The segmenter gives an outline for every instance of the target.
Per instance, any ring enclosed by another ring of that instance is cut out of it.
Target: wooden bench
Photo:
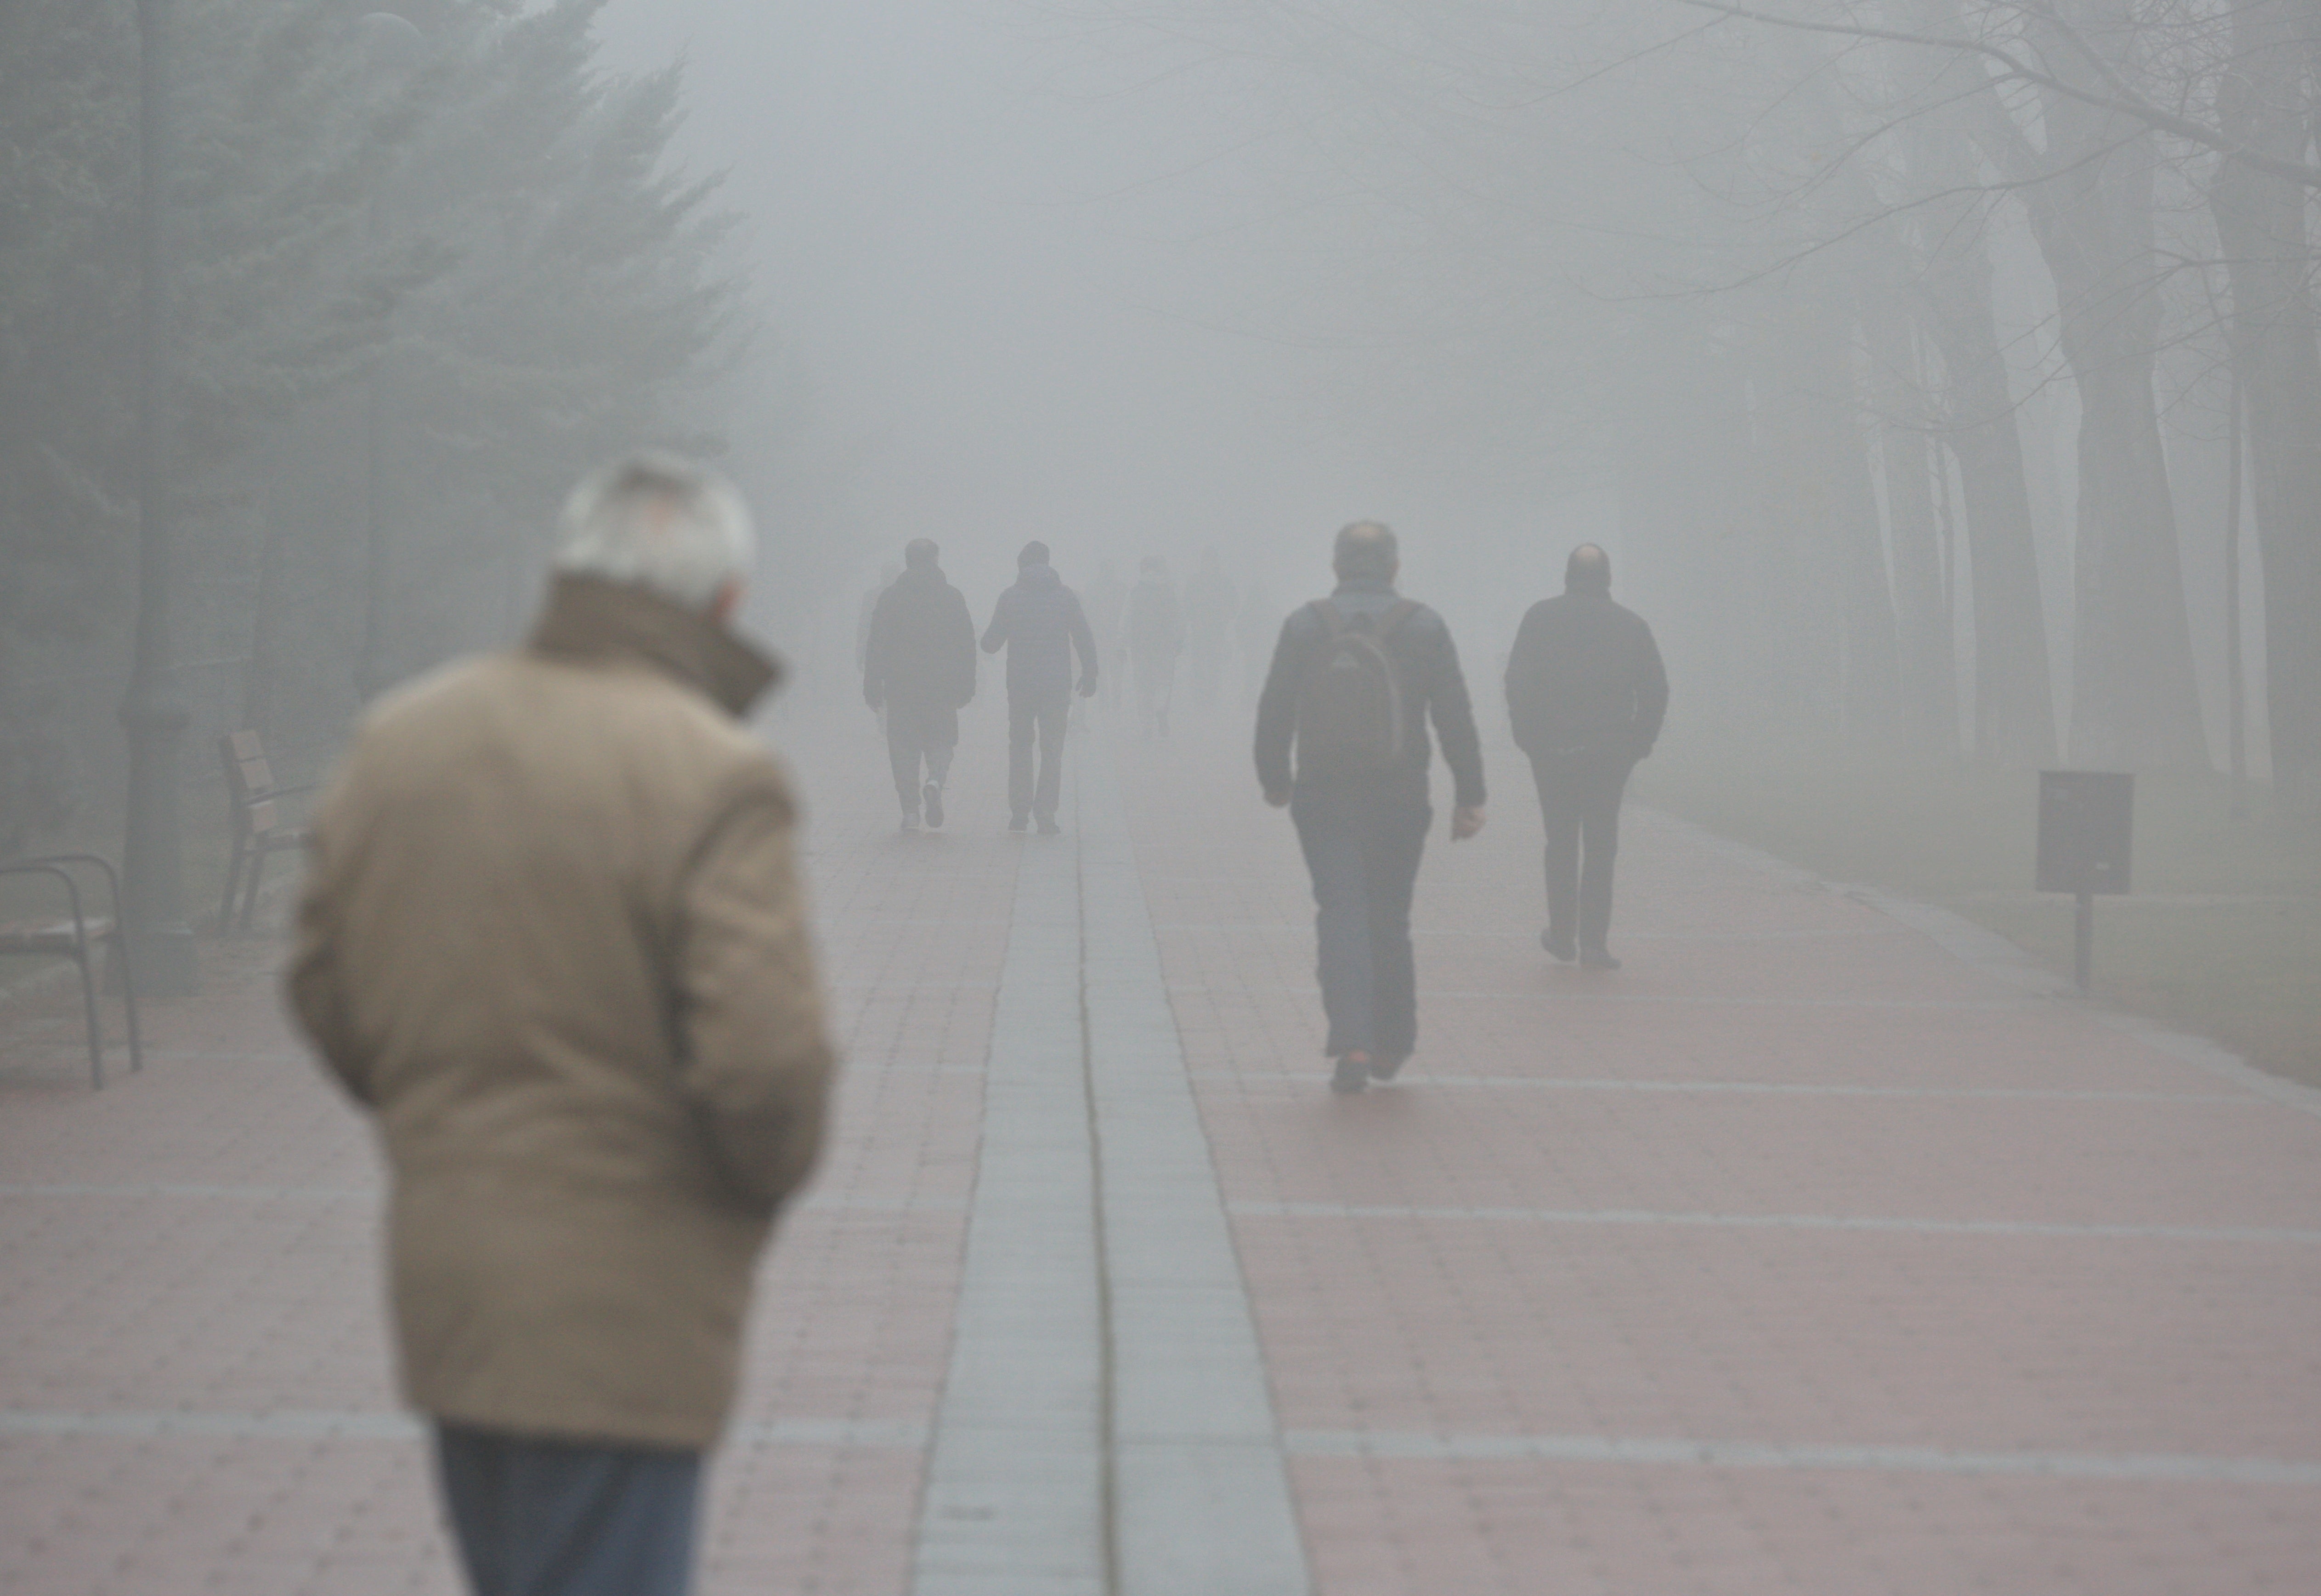
[[[80,973],[94,1086],[104,1085],[103,1038],[91,950],[101,943],[111,943],[122,984],[132,1071],[141,1070],[141,1038],[128,939],[123,931],[118,876],[110,863],[95,855],[71,854],[27,858],[0,866],[0,875],[49,876],[61,884],[69,919],[0,923],[0,956],[59,957],[74,960]],[[110,917],[92,917],[85,912],[76,868],[95,870],[103,875],[107,888]]]
[[[232,844],[218,924],[221,931],[235,928],[237,889],[242,893],[238,928],[248,930],[253,916],[266,860],[273,853],[302,848],[306,831],[282,824],[278,800],[288,795],[314,790],[312,784],[287,787],[277,785],[259,732],[247,730],[221,737],[219,748],[225,773],[232,828]]]

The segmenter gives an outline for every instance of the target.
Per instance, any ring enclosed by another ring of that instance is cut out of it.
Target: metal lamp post
[[[141,55],[139,129],[141,190],[137,228],[140,260],[136,468],[139,502],[138,593],[132,675],[121,713],[129,748],[129,789],[124,845],[125,926],[141,983],[150,993],[182,995],[195,990],[198,978],[193,935],[185,912],[178,763],[189,716],[175,677],[170,613],[173,543],[166,404],[164,240],[169,19],[167,0],[138,0],[137,19]]]
[[[354,685],[364,703],[375,697],[391,680],[385,653],[388,546],[386,508],[386,436],[388,404],[386,348],[382,346],[367,376],[363,623]],[[361,43],[375,85],[414,66],[425,49],[424,38],[410,21],[389,12],[365,14],[358,23]],[[367,222],[368,240],[375,246],[384,235],[383,184],[369,197]]]

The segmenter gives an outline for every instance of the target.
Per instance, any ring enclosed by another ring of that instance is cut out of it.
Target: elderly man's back
[[[524,651],[453,667],[385,702],[370,715],[318,813],[291,992],[299,1016],[351,1093],[378,1115],[392,1176],[392,1283],[405,1393],[449,1433],[695,1455],[713,1444],[733,1399],[752,1268],[778,1205],[806,1176],[820,1137],[831,1057],[792,848],[793,802],[781,766],[735,718],[773,680],[773,667],[708,615],[633,583],[566,573]],[[492,1526],[472,1534],[448,1452],[446,1479],[476,1588],[493,1590]],[[604,1564],[615,1588],[682,1589],[678,1584]]]

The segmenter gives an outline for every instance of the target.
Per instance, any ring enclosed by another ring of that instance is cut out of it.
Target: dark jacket
[[[1532,757],[1585,752],[1642,758],[1651,752],[1663,723],[1669,694],[1664,667],[1649,627],[1641,618],[1600,593],[1570,592],[1535,603],[1524,618],[1509,657],[1506,683],[1515,741]]]
[[[1487,801],[1479,743],[1468,692],[1451,634],[1438,613],[1421,604],[1388,635],[1386,642],[1410,711],[1411,732],[1401,766],[1369,781],[1380,784],[1382,793],[1420,803],[1426,802],[1431,748],[1425,723],[1430,718],[1454,781],[1454,803],[1461,807],[1480,807]],[[1270,792],[1293,787],[1291,757],[1298,699],[1307,673],[1328,638],[1328,628],[1310,606],[1300,606],[1283,625],[1258,708],[1255,754],[1260,784]],[[1345,615],[1380,615],[1398,601],[1390,584],[1355,578],[1341,584],[1329,600]]]
[[[864,667],[864,697],[875,708],[885,703],[911,712],[954,712],[972,700],[977,683],[976,637],[965,599],[937,568],[906,569],[879,597],[872,615]]]
[[[1002,594],[980,644],[988,654],[1008,649],[1006,682],[1010,698],[1051,698],[1069,696],[1073,683],[1073,650],[1078,650],[1082,691],[1092,689],[1099,676],[1095,640],[1078,595],[1063,585],[1051,565],[1038,564],[1022,567],[1016,583]]]

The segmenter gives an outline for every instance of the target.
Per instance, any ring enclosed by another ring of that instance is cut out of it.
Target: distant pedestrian
[[[1169,736],[1169,717],[1178,662],[1184,646],[1185,633],[1181,608],[1164,558],[1155,556],[1142,560],[1139,577],[1128,596],[1126,628],[1142,730],[1146,738]]]
[[[973,699],[977,672],[976,636],[966,602],[940,569],[938,546],[921,538],[906,546],[906,568],[879,598],[872,620],[864,675],[864,697],[872,709],[885,708],[891,765],[906,831],[918,829],[923,811],[926,826],[939,828],[944,823],[943,790],[958,739],[958,712]]]
[[[1318,973],[1329,1032],[1324,1051],[1335,1060],[1331,1088],[1347,1093],[1394,1076],[1415,1047],[1416,1031],[1415,964],[1409,926],[1412,895],[1429,824],[1430,718],[1454,782],[1453,841],[1473,837],[1485,824],[1485,775],[1470,699],[1450,630],[1436,612],[1395,593],[1399,554],[1394,532],[1378,522],[1355,522],[1338,532],[1334,549],[1335,592],[1292,612],[1281,629],[1258,710],[1255,750],[1258,776],[1268,803],[1289,806],[1311,875],[1316,904]]]
[[[588,478],[571,498],[546,610],[523,648],[451,667],[389,696],[369,711],[314,818],[288,994],[331,1071],[378,1125],[389,1177],[390,1285],[405,1399],[433,1420],[437,1471],[470,1586],[480,1596],[674,1596],[688,1588],[703,1462],[733,1408],[755,1265],[778,1211],[806,1178],[820,1140],[833,1058],[794,855],[795,808],[783,766],[738,719],[776,678],[776,666],[729,630],[753,546],[746,511],[721,479],[671,457],[642,455]]]
[[[1125,657],[1123,632],[1127,590],[1117,573],[1115,560],[1108,556],[1099,559],[1097,575],[1084,594],[1084,606],[1102,664],[1097,701],[1107,718],[1117,710],[1121,695],[1121,684],[1125,676]]]
[[[877,584],[863,594],[859,605],[855,648],[857,672],[866,668],[872,620],[878,601],[900,575],[900,568],[890,562],[883,566]]]
[[[1063,746],[1074,684],[1074,656],[1079,657],[1078,692],[1084,698],[1097,692],[1099,672],[1095,639],[1078,595],[1064,585],[1051,566],[1048,546],[1034,540],[1018,554],[1018,581],[1001,594],[980,645],[988,654],[1007,649],[1007,689],[1009,704],[1011,830],[1022,831],[1034,816],[1042,835],[1057,834]],[[1036,736],[1039,757],[1036,784],[1033,772],[1033,743]]]
[[[1620,808],[1626,781],[1635,763],[1650,754],[1661,730],[1669,693],[1663,665],[1648,624],[1609,597],[1610,567],[1604,549],[1584,543],[1568,557],[1565,594],[1537,603],[1525,613],[1508,658],[1506,683],[1515,741],[1532,761],[1545,830],[1545,884],[1549,917],[1541,945],[1556,959],[1602,970],[1620,967],[1607,948]]]
[[[1204,710],[1215,710],[1220,703],[1222,685],[1229,674],[1238,596],[1233,584],[1224,570],[1216,547],[1206,548],[1200,566],[1187,582],[1183,597],[1185,644],[1190,694],[1196,705]]]

